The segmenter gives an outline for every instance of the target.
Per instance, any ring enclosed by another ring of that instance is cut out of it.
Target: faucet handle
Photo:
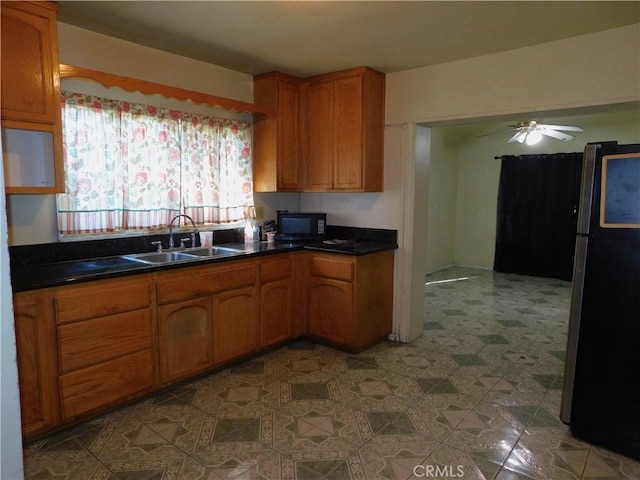
[[[160,253],[161,253],[163,249],[161,241],[152,241],[151,244],[157,246],[157,252]]]
[[[185,247],[186,249],[186,243],[190,243],[192,239],[184,237],[186,238],[180,238],[180,248],[184,249]]]

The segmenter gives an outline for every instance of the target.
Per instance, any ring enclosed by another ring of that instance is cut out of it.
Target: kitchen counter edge
[[[316,251],[353,256],[359,256],[397,249],[398,245],[394,244],[371,242],[356,242],[349,245],[303,244],[288,244],[260,242],[253,244],[222,244],[217,246],[243,249],[237,253],[225,256],[206,258],[185,262],[178,262],[163,264],[156,264],[132,263],[105,271],[92,271],[88,268],[83,271],[77,267],[93,260],[102,260],[120,256],[92,258],[36,265],[19,266],[11,269],[11,280],[13,293],[22,292],[126,276],[226,262],[297,251]]]

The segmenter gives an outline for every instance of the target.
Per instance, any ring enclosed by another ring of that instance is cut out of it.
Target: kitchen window
[[[65,193],[57,196],[58,223],[59,233],[63,235],[121,232],[164,228],[176,214],[188,214],[198,224],[226,224],[242,220],[253,213],[252,176],[252,148],[251,125],[242,121],[225,119],[77,93],[63,92],[62,99],[63,134],[65,163]]]

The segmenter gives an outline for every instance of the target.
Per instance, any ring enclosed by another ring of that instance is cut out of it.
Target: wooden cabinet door
[[[301,185],[300,111],[301,105],[300,84],[297,78],[277,72],[254,76],[254,103],[275,112],[275,117],[259,114],[254,115],[254,154],[253,161],[254,191],[263,192],[286,191],[301,191]]]
[[[291,338],[292,332],[291,326],[293,311],[293,287],[291,277],[278,280],[266,283],[261,286],[260,304],[261,330],[261,343],[262,347],[273,345]]]
[[[299,124],[300,94],[298,85],[280,81],[278,92],[278,124],[277,167],[277,191],[301,191],[301,182]]]
[[[362,76],[355,76],[334,81],[334,162],[333,189],[340,190],[361,190],[363,186],[363,113]]]
[[[214,364],[220,364],[233,359],[241,357],[253,352],[257,349],[259,334],[258,321],[257,288],[252,286],[230,290],[216,294],[213,298],[214,348]]]
[[[83,368],[143,350],[153,348],[154,341],[153,337],[152,312],[151,307],[83,321],[65,324],[58,327],[58,343],[60,372],[65,373]]]
[[[334,279],[311,276],[310,281],[309,304],[309,327],[311,335],[319,337],[330,342],[348,346],[352,340],[353,318],[353,283]]]
[[[309,85],[307,99],[308,103],[307,114],[307,153],[305,190],[312,191],[330,190],[333,185],[334,151],[334,93],[333,81]]]
[[[60,411],[57,381],[57,371],[56,332],[53,317],[53,305],[48,293],[45,291],[18,293],[14,297],[14,312],[16,336],[17,362],[18,366],[23,437],[27,439],[45,428],[58,422],[60,417]]]
[[[287,340],[293,336],[292,325],[294,310],[294,257],[290,255],[279,255],[264,259],[260,263],[260,302],[259,309],[260,321],[261,347],[266,347]]]
[[[21,2],[3,2],[1,17],[1,57],[2,61],[1,80],[2,97],[1,102],[3,119],[21,120],[45,123],[56,123],[56,116],[59,116],[59,91],[56,22],[56,6],[48,2],[42,2],[38,5]]]
[[[305,147],[306,169],[305,191],[382,191],[383,184],[384,92],[384,74],[368,68],[364,67],[316,76],[303,82],[303,108],[305,112],[303,130],[306,137]]]
[[[152,286],[151,277],[147,275],[138,275],[115,279],[103,280],[87,283],[67,286],[59,289],[56,293],[55,309],[58,324],[64,324],[146,308],[152,305]]]
[[[213,365],[213,341],[212,308],[211,297],[164,305],[158,309],[161,382],[166,383],[198,373],[209,368]]]
[[[61,375],[59,380],[63,407],[63,416],[65,420],[73,419],[86,414],[120,404],[127,400],[138,397],[157,388],[154,358],[152,349],[146,349],[128,355],[116,358],[78,370]]]

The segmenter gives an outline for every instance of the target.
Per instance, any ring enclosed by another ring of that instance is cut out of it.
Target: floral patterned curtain
[[[187,115],[183,124],[182,149],[188,161],[183,162],[183,176],[192,180],[183,184],[183,189],[185,213],[193,218],[196,223],[226,223],[252,216],[249,207],[253,207],[251,149],[252,141],[250,129],[246,128],[239,122],[194,115]]]
[[[166,226],[174,215],[185,212],[198,223],[223,223],[241,220],[253,213],[251,150],[251,126],[242,122],[195,115],[161,108],[99,98],[88,95],[64,92],[62,105],[66,182],[66,193],[57,196],[59,231],[65,234],[120,231],[130,229],[147,229]]]

